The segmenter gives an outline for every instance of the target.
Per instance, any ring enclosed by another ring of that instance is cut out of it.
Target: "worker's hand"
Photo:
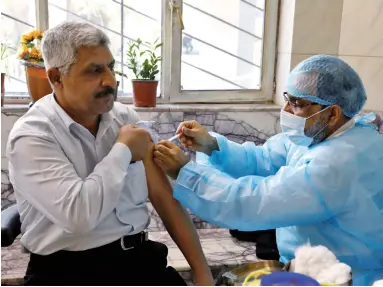
[[[149,144],[151,141],[151,137],[149,133],[145,130],[138,127],[134,125],[125,125],[120,128],[120,132],[116,141],[124,144],[128,146],[131,152],[132,156],[132,162],[137,161],[143,160],[147,153]]]
[[[154,151],[154,162],[169,176],[175,180],[178,176],[179,172],[182,167],[186,165],[189,161],[183,151],[176,145],[170,142],[166,141],[161,141],[155,146]]]
[[[207,130],[200,125],[197,121],[185,121],[179,125],[178,130],[177,128],[176,134],[182,134],[179,138],[180,142],[184,145],[185,148],[191,149],[195,151],[202,152],[208,155],[210,155],[213,151],[219,149],[215,138],[210,135]]]

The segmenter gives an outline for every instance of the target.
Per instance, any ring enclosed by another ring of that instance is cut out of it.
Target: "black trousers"
[[[230,234],[234,237],[241,241],[253,242],[256,243],[256,255],[259,259],[266,260],[279,260],[280,256],[277,246],[276,237],[276,229],[271,229],[273,230],[269,230],[255,231],[247,232],[235,230],[230,230]]]
[[[123,285],[127,286],[132,285],[140,286],[144,285],[155,286],[186,286],[185,282],[173,267],[167,267],[167,261],[168,249],[164,244],[151,241],[147,241],[138,246],[133,249],[125,251],[115,247],[119,244],[110,244],[97,248],[84,251],[71,252],[69,251],[61,251],[45,256],[35,254],[31,254],[29,263],[24,280],[24,285],[45,286],[71,286],[75,285],[86,286],[119,286]]]

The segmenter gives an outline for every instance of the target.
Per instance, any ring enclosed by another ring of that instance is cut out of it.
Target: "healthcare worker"
[[[360,78],[352,68],[339,58],[325,55],[316,55],[300,63],[289,75],[285,96],[286,102],[280,113],[281,133],[272,137],[261,147],[248,142],[241,145],[228,140],[224,136],[207,132],[201,125],[194,121],[182,123],[177,133],[182,133],[180,138],[185,147],[197,150],[197,162],[189,161],[177,146],[169,142],[163,142],[155,147],[154,160],[167,174],[175,179],[174,197],[195,214],[208,221],[223,227],[245,231],[277,229],[277,241],[282,263],[291,260],[297,247],[307,243],[326,246],[343,262],[351,266],[354,285],[370,285],[376,280],[383,278],[383,137],[370,121],[371,116],[357,117],[366,100],[366,94]]]

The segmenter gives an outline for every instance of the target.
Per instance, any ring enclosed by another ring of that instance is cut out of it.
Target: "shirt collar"
[[[63,122],[66,127],[66,128],[70,129],[71,126],[76,123],[63,109],[57,102],[54,94],[51,94],[51,103],[54,109]]]
[[[72,119],[57,102],[54,94],[51,94],[51,102],[54,109],[63,122],[66,127],[66,128],[70,129],[72,125],[80,125]],[[114,116],[112,116],[111,112],[109,112],[102,115],[101,114],[101,119],[100,123],[99,128],[102,127],[103,129],[107,129],[111,124],[114,118]]]

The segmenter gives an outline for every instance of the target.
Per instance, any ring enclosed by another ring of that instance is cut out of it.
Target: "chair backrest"
[[[3,247],[7,247],[11,245],[12,245],[16,238],[21,232],[21,229],[20,231],[21,225],[20,218],[17,206],[16,204],[7,208],[1,212],[1,246]]]

